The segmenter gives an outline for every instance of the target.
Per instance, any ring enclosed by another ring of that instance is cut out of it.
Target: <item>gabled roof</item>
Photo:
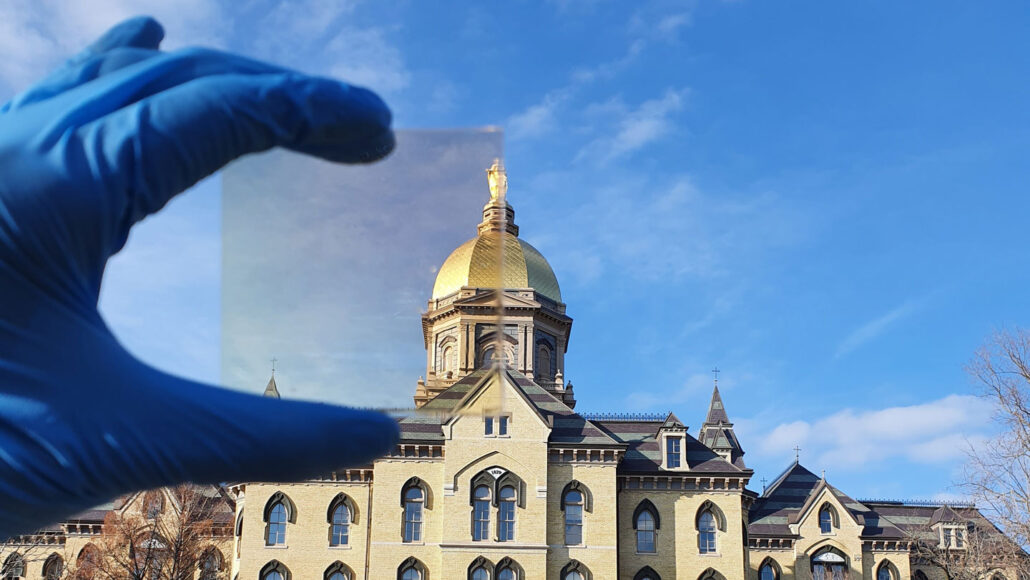
[[[939,523],[963,522],[966,518],[960,516],[948,506],[944,505],[935,510],[931,518],[930,524],[933,525]]]
[[[863,527],[862,538],[903,538],[907,535],[888,518],[852,498],[795,462],[782,473],[754,504],[749,513],[749,533],[755,535],[793,536],[790,526],[799,522],[806,513],[813,509],[815,503],[824,491],[829,492],[848,511],[845,515]]]
[[[475,393],[488,384],[490,378],[495,372],[499,374],[498,379],[507,383],[531,406],[541,419],[552,426],[549,443],[558,443],[621,447],[620,443],[613,439],[591,422],[576,413],[559,399],[524,375],[512,369],[505,368],[498,371],[491,369],[479,369],[465,376],[425,404],[413,415],[400,420],[401,441],[443,441],[443,424],[456,416]]]
[[[669,421],[668,420],[640,421],[596,420],[595,424],[612,438],[628,445],[625,456],[619,467],[619,472],[636,473],[652,473],[660,471],[662,460],[662,452],[658,434],[660,429]],[[688,434],[683,432],[685,459],[689,472],[729,474],[751,474],[750,470],[727,462],[723,458]]]

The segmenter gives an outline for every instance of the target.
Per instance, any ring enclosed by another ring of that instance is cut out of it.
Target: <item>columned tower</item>
[[[567,315],[555,274],[546,260],[535,248],[518,237],[519,228],[514,221],[514,211],[507,201],[507,175],[499,160],[487,171],[490,199],[483,209],[483,219],[477,229],[478,235],[453,251],[439,270],[426,311],[421,318],[427,357],[426,380],[420,380],[414,397],[416,406],[420,406],[472,371],[498,359],[510,367],[526,375],[570,405],[574,404],[571,388],[564,383],[564,356],[567,350],[572,321]]]

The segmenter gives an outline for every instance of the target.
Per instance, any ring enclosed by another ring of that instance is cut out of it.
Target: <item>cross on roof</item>
[[[797,463],[799,460],[799,456],[801,449],[797,444],[793,449],[794,449],[795,453],[795,462]]]
[[[710,372],[712,372],[715,378],[714,379],[716,386],[718,382],[718,376],[721,371],[719,370],[717,366]]]
[[[274,375],[276,368],[276,366],[277,358],[273,357],[271,360],[272,364],[272,374]]]
[[[766,490],[767,486],[767,480],[764,476],[761,480],[761,481],[763,488],[763,492]]]

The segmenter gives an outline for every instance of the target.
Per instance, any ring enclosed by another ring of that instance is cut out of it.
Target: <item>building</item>
[[[345,469],[303,483],[241,482],[228,486],[222,513],[231,523],[231,538],[220,545],[219,577],[243,580],[672,580],[943,580],[945,576],[926,550],[959,557],[971,548],[970,535],[982,529],[997,537],[998,531],[973,507],[894,502],[858,502],[795,461],[760,494],[748,488],[752,474],[716,384],[696,438],[677,415],[579,414],[571,385],[564,381],[564,360],[572,325],[555,275],[543,255],[519,237],[503,168],[496,164],[488,173],[491,194],[476,236],[453,251],[441,267],[421,322],[427,354],[425,379],[418,380],[413,397],[419,412],[401,420],[401,440],[391,454],[368,465]],[[53,553],[73,562],[100,530],[105,511],[99,510],[53,528]],[[992,580],[1017,580],[1012,571],[999,564],[985,571]],[[13,577],[47,577],[41,565],[21,567]],[[266,396],[280,396],[273,377],[265,389]]]

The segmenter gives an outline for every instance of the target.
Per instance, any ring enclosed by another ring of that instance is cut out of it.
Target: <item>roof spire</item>
[[[281,398],[277,388],[277,385],[275,379],[275,366],[277,359],[273,357],[271,360],[272,362],[272,375],[264,391],[263,396],[279,399]]]

